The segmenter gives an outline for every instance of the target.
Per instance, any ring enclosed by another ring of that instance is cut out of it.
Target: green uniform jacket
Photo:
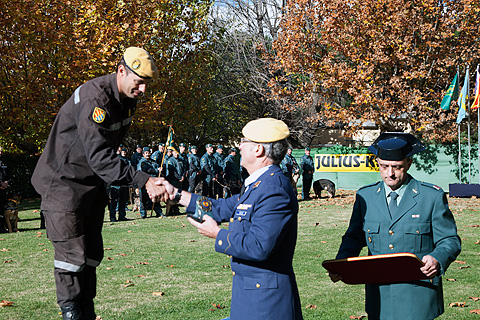
[[[201,167],[203,174],[204,172],[204,180],[210,183],[215,176],[218,172],[216,170],[216,161],[214,156],[207,153],[206,153],[201,157],[200,162]]]
[[[369,255],[406,252],[415,253],[420,260],[425,255],[430,255],[437,259],[441,265],[441,274],[443,274],[450,264],[460,254],[461,246],[453,216],[449,208],[445,193],[438,187],[431,184],[417,181],[409,176],[410,180],[403,196],[398,206],[398,213],[395,218],[390,217],[386,200],[383,181],[362,188],[358,190],[349,227],[342,239],[342,243],[336,259],[358,256],[363,246],[368,246]],[[422,280],[405,283],[385,284],[366,284],[366,310],[370,318],[379,319],[419,320],[436,318],[444,312],[443,294],[441,276],[428,280]]]

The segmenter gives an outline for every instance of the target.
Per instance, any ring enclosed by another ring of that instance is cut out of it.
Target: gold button
[[[230,218],[230,222],[233,222],[234,220],[234,218]]]
[[[372,242],[372,238],[370,237],[368,237],[368,241],[371,243]]]
[[[235,271],[232,271],[232,275],[235,276]]]
[[[240,222],[242,218],[240,217],[238,217],[238,219]]]
[[[370,229],[368,229],[367,232],[370,232]]]
[[[418,230],[415,231],[417,232],[415,233],[420,234],[420,231]]]
[[[258,282],[256,285],[256,288],[260,288],[260,284]]]
[[[219,240],[218,243],[221,247],[223,243],[223,241],[221,240]]]
[[[389,234],[392,235],[395,233],[391,230],[389,230]]]
[[[389,244],[389,248],[392,249],[394,248],[393,244]]]

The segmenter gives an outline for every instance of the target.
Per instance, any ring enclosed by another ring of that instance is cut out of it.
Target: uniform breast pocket
[[[417,253],[425,253],[430,252],[433,248],[433,238],[431,234],[431,226],[430,222],[422,222],[420,223],[410,224],[406,224],[404,227],[405,239],[404,244],[406,251]]]
[[[363,229],[365,233],[366,241],[368,247],[372,253],[376,251],[380,250],[380,237],[379,233],[380,229],[380,223],[375,221],[370,221],[366,220]]]
[[[246,232],[250,229],[251,223],[251,215],[252,211],[251,208],[245,209],[239,209],[237,208],[233,217],[235,224],[242,232]]]
[[[277,289],[278,287],[278,279],[276,274],[257,274],[259,275],[251,276],[245,276],[244,283],[244,289],[247,290],[258,290],[273,289]]]

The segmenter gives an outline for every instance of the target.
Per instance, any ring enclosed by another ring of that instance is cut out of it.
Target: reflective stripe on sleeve
[[[54,260],[54,266],[57,268],[73,272],[79,272],[83,270],[84,266],[85,265],[79,266],[69,263],[62,261]]]
[[[75,90],[74,95],[74,104],[78,104],[80,101],[80,97],[79,93],[80,89],[82,86],[82,85],[80,86]]]

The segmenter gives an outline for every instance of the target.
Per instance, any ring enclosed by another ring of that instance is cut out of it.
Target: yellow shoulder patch
[[[97,123],[102,123],[105,119],[106,115],[106,111],[100,108],[96,107],[95,108],[92,115],[93,120]]]

